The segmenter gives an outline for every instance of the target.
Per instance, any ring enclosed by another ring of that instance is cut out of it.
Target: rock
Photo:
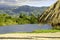
[[[39,18],[39,22],[44,23],[56,24],[60,24],[60,0],[57,1],[57,2],[52,5],[45,11],[41,14]]]

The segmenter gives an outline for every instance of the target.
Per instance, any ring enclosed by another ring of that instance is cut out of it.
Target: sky
[[[57,0],[0,0],[0,4],[11,5],[15,5],[19,6],[26,5],[39,7],[44,6],[49,6],[55,3]]]

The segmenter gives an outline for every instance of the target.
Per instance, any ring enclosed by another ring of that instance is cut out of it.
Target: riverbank
[[[57,33],[15,33],[3,34],[0,35],[0,39],[5,39],[3,38],[8,39],[12,40],[10,39],[19,40],[60,40],[60,32],[55,32]]]

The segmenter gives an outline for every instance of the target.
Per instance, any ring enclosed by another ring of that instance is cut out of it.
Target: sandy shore
[[[0,39],[5,40],[60,40],[60,32],[56,32],[58,33],[15,33],[3,34],[0,35]]]

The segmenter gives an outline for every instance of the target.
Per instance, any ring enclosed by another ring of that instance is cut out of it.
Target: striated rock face
[[[39,22],[46,23],[56,24],[60,24],[60,0],[58,0],[55,4],[51,5],[46,11],[41,14],[43,15],[40,15],[39,20]]]

